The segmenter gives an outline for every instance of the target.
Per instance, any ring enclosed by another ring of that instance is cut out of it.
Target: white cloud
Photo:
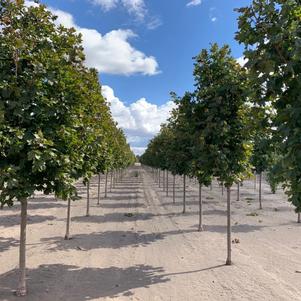
[[[188,2],[186,6],[188,7],[201,5],[202,1],[203,0],[193,0],[189,2]]]
[[[102,91],[103,95],[107,100],[110,105],[113,118],[126,133],[128,140],[132,147],[139,147],[144,149],[150,139],[159,132],[161,124],[165,122],[169,118],[171,110],[175,107],[174,103],[170,101],[160,106],[150,103],[144,97],[127,106],[117,97],[115,96],[112,88],[108,86],[103,86]]]
[[[217,17],[212,17],[211,20],[212,22],[216,22],[217,21]]]
[[[243,67],[244,67],[244,65],[249,61],[243,56],[241,57],[237,59],[236,59],[239,64]]]
[[[101,6],[103,10],[108,11],[116,7],[119,1],[117,0],[91,0],[91,4],[92,3],[96,5],[100,5]]]
[[[146,75],[154,75],[158,73],[158,64],[155,57],[146,55],[142,52],[136,49],[129,43],[129,39],[137,37],[133,31],[120,29],[111,31],[104,35],[94,29],[83,28],[77,25],[72,15],[64,11],[56,9],[50,8],[49,9],[52,13],[58,17],[56,21],[57,24],[61,24],[68,28],[73,27],[80,33],[82,34],[83,44],[86,56],[86,65],[97,69],[101,73],[113,74],[130,75],[138,73]],[[30,6],[37,6],[37,4],[32,1],[25,0],[25,5]],[[139,7],[139,1],[133,1],[133,7]],[[107,5],[108,5],[115,0],[106,0]]]
[[[131,147],[131,148],[135,155],[141,155],[146,151],[146,147]]]
[[[129,75],[139,73],[146,75],[154,75],[158,73],[158,64],[154,56],[147,56],[142,52],[136,49],[129,43],[129,39],[137,36],[130,30],[126,30],[120,29],[111,31],[104,35],[94,29],[84,28],[77,26],[72,15],[63,11],[54,9],[50,9],[54,14],[58,16],[57,22],[67,27],[72,27],[76,28],[78,32],[82,34],[83,44],[85,50],[87,66],[95,68],[102,73]]]

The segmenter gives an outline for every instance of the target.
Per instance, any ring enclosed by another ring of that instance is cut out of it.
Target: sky
[[[204,48],[210,47],[210,43],[216,42],[220,45],[227,44],[231,46],[233,56],[238,59],[242,57],[243,47],[235,41],[234,36],[237,29],[237,14],[233,9],[248,5],[252,0],[63,0],[41,0],[58,18],[57,22],[69,27],[74,27],[82,34],[87,66],[95,68],[99,71],[103,94],[110,105],[113,117],[125,132],[129,143],[136,154],[142,154],[148,142],[160,129],[160,124],[166,121],[174,105],[170,100],[170,92],[174,91],[181,96],[187,91],[193,91],[194,87],[193,70],[193,58]]]

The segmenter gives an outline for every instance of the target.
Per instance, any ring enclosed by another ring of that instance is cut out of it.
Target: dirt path
[[[268,187],[264,184],[264,210],[259,211],[252,182],[246,182],[241,189],[241,201],[236,202],[236,192],[233,190],[233,238],[238,238],[241,243],[233,244],[233,257],[234,265],[230,267],[224,265],[226,257],[226,220],[225,211],[226,203],[217,184],[212,190],[204,188],[204,215],[205,231],[201,233],[197,232],[198,213],[197,188],[193,181],[189,183],[187,197],[187,213],[182,216],[181,189],[181,181],[177,178],[177,200],[176,204],[155,184],[151,174],[140,168],[127,170],[126,177],[115,186],[106,200],[102,200],[101,206],[96,206],[97,178],[91,182],[92,196],[91,217],[85,217],[85,187],[79,186],[84,199],[72,205],[72,221],[71,232],[74,238],[68,242],[63,240],[65,226],[66,204],[46,196],[39,196],[30,202],[29,211],[28,242],[28,280],[29,296],[22,299],[27,301],[90,300],[139,300],[144,301],[173,300],[301,300],[301,274],[295,272],[301,270],[301,226],[296,224],[296,217],[291,206],[285,200],[285,196],[280,191],[276,196],[269,193]],[[18,262],[18,222],[19,206],[12,209],[7,208],[0,212],[0,301],[21,300],[14,297],[11,292],[16,287],[17,273],[15,269]]]

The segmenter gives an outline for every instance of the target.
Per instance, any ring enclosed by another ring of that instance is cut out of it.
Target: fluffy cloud
[[[144,97],[127,106],[117,97],[115,96],[112,88],[108,86],[102,86],[102,93],[110,105],[112,114],[114,119],[125,132],[129,142],[134,150],[141,152],[143,150],[150,139],[159,132],[161,124],[165,122],[169,118],[171,110],[175,107],[174,102],[168,102],[160,106],[150,103]]]
[[[86,65],[97,69],[101,73],[113,74],[130,75],[139,73],[146,75],[154,75],[158,73],[158,64],[154,56],[148,56],[142,52],[134,48],[129,42],[130,39],[136,37],[135,33],[130,30],[124,30],[120,29],[111,31],[104,35],[94,29],[83,28],[77,25],[72,15],[64,11],[51,8],[49,8],[51,12],[57,16],[56,24],[61,24],[68,28],[73,27],[80,33],[82,34],[83,44],[86,56]],[[26,1],[26,6],[38,5],[31,1]],[[107,5],[109,6],[113,0],[106,0]],[[133,0],[133,9],[139,6],[137,3],[135,7]]]
[[[201,5],[202,1],[203,0],[193,0],[189,2],[189,4],[188,2],[186,6],[188,7]]]

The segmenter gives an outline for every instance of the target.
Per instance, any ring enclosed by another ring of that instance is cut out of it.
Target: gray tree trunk
[[[231,255],[231,194],[231,188],[229,187],[227,187],[227,256],[226,265],[230,265],[232,264]]]
[[[98,175],[98,198],[97,205],[100,205],[100,172]]]
[[[87,202],[86,211],[86,215],[87,217],[90,216],[90,181],[88,181],[87,184]]]
[[[165,175],[166,171],[164,169],[163,171],[163,191],[165,191],[166,185],[166,179]]]
[[[21,213],[20,234],[20,238],[19,259],[19,282],[18,287],[16,293],[17,296],[24,296],[27,294],[26,281],[26,236],[27,214],[27,199],[20,200],[21,204]]]
[[[202,186],[200,182],[199,184],[199,226],[198,231],[203,231],[203,224],[202,220],[203,216],[202,199]]]
[[[168,196],[169,192],[169,182],[168,173],[168,169],[166,172],[166,196]]]
[[[237,201],[240,201],[240,182],[238,182],[237,187]]]
[[[221,183],[222,187],[222,197],[224,194],[224,185],[225,184]]]
[[[299,211],[298,216],[298,223],[301,223],[301,213]]]
[[[67,214],[66,229],[65,240],[69,240],[70,238],[70,224],[71,208],[71,200],[72,199],[68,198],[67,210]]]
[[[262,174],[260,171],[259,178],[259,209],[262,209]]]
[[[257,179],[257,175],[255,171],[254,176],[254,190],[256,190]]]
[[[113,180],[113,171],[111,171],[110,178],[110,192],[112,192]]]
[[[173,203],[175,203],[175,175],[173,175]]]
[[[106,172],[105,179],[105,198],[107,198],[107,194],[108,182],[108,172]]]
[[[159,168],[159,188],[161,188],[161,173]]]
[[[183,213],[187,212],[186,211],[186,175],[184,175],[183,178]]]

